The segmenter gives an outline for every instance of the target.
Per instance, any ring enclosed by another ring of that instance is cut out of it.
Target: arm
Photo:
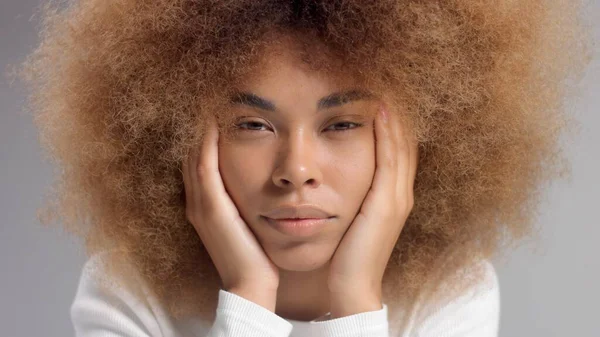
[[[498,333],[500,307],[499,282],[493,265],[489,262],[485,261],[486,276],[483,282],[467,290],[460,296],[441,306],[428,306],[422,303],[424,309],[415,317],[406,317],[414,323],[405,331],[389,331],[389,326],[387,306],[383,304],[382,310],[368,311],[332,319],[325,317],[327,319],[319,322],[312,322],[312,336],[329,336],[333,337],[354,336],[385,337],[389,336],[416,337],[497,337]],[[399,316],[406,313],[394,313]]]
[[[318,336],[339,337],[350,336],[389,337],[388,318],[388,307],[384,302],[381,309],[372,311],[368,311],[341,317],[331,319],[328,315],[322,320],[316,320],[311,323],[311,336]]]
[[[229,336],[270,337],[289,337],[292,328],[291,324],[271,311],[253,302],[235,294],[220,289],[219,299],[215,321],[207,326],[197,325],[187,326],[171,319],[167,313],[153,300],[141,301],[123,289],[111,289],[109,293],[100,288],[93,276],[95,256],[85,263],[78,288],[70,310],[72,323],[77,337],[181,337],[186,336],[225,337]]]
[[[292,325],[284,319],[266,308],[234,293],[221,289],[219,292],[219,297],[216,317],[215,321],[206,337],[225,337],[229,336],[268,337],[285,337],[289,336],[292,330]]]
[[[150,307],[136,298],[130,293],[121,289],[112,289],[108,292],[101,288],[94,276],[99,270],[97,263],[103,254],[92,256],[85,264],[82,271],[75,297],[70,308],[71,319],[75,332],[75,336],[82,337],[156,337],[165,336],[155,314]]]

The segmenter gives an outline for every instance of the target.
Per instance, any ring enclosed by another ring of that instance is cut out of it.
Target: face
[[[317,269],[329,262],[342,238],[356,215],[371,185],[375,169],[375,148],[373,126],[377,105],[375,99],[359,94],[346,96],[347,100],[336,99],[335,95],[356,88],[351,85],[338,85],[318,73],[311,72],[290,51],[271,55],[259,74],[255,74],[237,88],[244,99],[232,100],[231,111],[235,117],[232,133],[225,142],[220,136],[219,147],[219,168],[225,186],[241,215],[257,238],[270,259],[281,269],[295,271],[308,271]],[[300,236],[287,234],[275,228],[264,216],[270,211],[281,206],[295,205],[314,204],[332,216],[321,229],[309,235]]]

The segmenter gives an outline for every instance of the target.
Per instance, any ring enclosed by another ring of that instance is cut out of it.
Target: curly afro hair
[[[415,184],[415,204],[388,264],[384,278],[384,297],[408,303],[441,275],[459,275],[450,284],[468,284],[467,277],[455,272],[479,259],[493,257],[515,243],[536,234],[536,216],[544,185],[571,172],[559,137],[578,125],[566,111],[563,100],[590,61],[589,30],[580,20],[581,3],[571,0],[522,0],[506,1],[476,0],[286,1],[264,0],[153,0],[83,0],[49,3],[42,7],[41,42],[22,64],[19,74],[31,90],[28,103],[40,132],[40,142],[61,171],[38,216],[43,224],[59,219],[66,230],[84,238],[88,255],[109,250],[113,252],[105,261],[108,278],[130,284],[139,277],[175,318],[198,314],[213,319],[220,282],[217,271],[185,213],[185,196],[180,162],[201,143],[207,118],[212,114],[227,122],[229,95],[237,82],[257,70],[268,46],[285,37],[293,37],[304,63],[335,78],[349,78],[383,97],[405,122],[410,122],[419,143],[420,156]]]

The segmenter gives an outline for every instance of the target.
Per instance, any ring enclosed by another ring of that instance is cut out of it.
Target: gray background
[[[494,262],[500,277],[501,295],[501,317],[500,336],[561,336],[600,337],[600,264],[598,198],[600,164],[599,155],[600,134],[597,127],[600,117],[593,114],[600,106],[600,62],[596,56],[581,83],[582,89],[579,99],[569,98],[568,107],[577,113],[583,127],[579,136],[573,141],[571,154],[573,173],[571,181],[560,181],[549,188],[547,201],[541,210],[542,240],[537,246],[526,244],[512,254],[508,260]],[[45,228],[38,224],[35,214],[42,201],[42,196],[52,179],[52,167],[45,161],[37,142],[36,132],[29,116],[20,112],[24,101],[23,92],[3,78],[0,82],[0,267],[0,324],[2,336],[72,336],[73,332],[68,311],[75,292],[81,267],[85,259],[81,243],[56,228]],[[0,0],[0,65],[3,71],[8,64],[18,64],[37,42],[36,28],[37,17],[30,19],[40,0]],[[600,22],[600,1],[593,0],[587,13],[590,21]],[[600,36],[600,24],[596,24],[595,31],[596,41]]]

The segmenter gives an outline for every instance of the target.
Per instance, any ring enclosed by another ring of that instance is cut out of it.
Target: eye
[[[349,131],[356,128],[362,127],[364,125],[361,123],[357,123],[345,121],[333,124],[325,130],[337,132],[342,132]],[[244,131],[266,131],[268,130],[260,127],[267,127],[266,125],[260,122],[256,121],[248,121],[237,124],[236,127]]]
[[[333,124],[329,127],[342,126],[342,128],[340,129],[335,129],[332,131],[339,132],[343,132],[353,130],[351,129],[362,127],[363,125],[362,123],[358,123],[343,121],[345,122],[341,122]],[[351,125],[350,126],[350,127],[347,126]]]
[[[254,121],[245,121],[247,122],[243,122],[236,125],[237,128],[246,131],[267,131],[265,130],[261,130],[260,127],[262,126],[266,126],[266,125],[260,122]],[[258,127],[260,129],[255,129]]]

